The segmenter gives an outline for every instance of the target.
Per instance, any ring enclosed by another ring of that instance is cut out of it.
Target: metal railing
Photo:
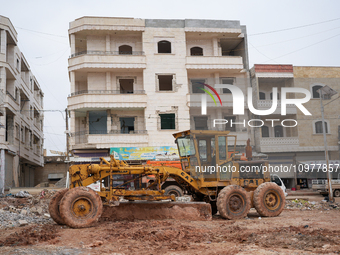
[[[17,99],[8,91],[6,91],[6,94],[15,101],[17,101]]]
[[[124,134],[128,135],[133,134],[147,134],[147,130],[135,130],[126,132],[121,130],[113,130],[109,131],[105,130],[91,130],[90,132],[88,131],[80,131],[72,133],[71,132],[71,137],[76,137],[88,135],[104,135],[117,134],[121,135]]]
[[[145,94],[145,90],[83,90],[75,92],[74,92],[69,95],[69,97],[72,96],[84,94]]]
[[[79,52],[76,53],[72,54],[71,54],[70,58],[82,55],[135,55],[139,56],[144,55],[144,51],[83,51]]]

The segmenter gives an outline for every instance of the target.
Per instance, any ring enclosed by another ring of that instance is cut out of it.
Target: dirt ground
[[[235,221],[225,220],[218,216],[213,216],[212,221],[160,220],[110,221],[101,220],[93,227],[85,229],[72,229],[68,227],[54,224],[36,225],[30,225],[23,227],[10,228],[0,232],[0,254],[7,254],[336,254],[340,253],[340,210],[313,210],[285,209],[279,217],[273,218],[260,218],[253,208],[247,218]]]

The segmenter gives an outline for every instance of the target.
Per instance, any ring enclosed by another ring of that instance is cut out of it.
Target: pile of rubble
[[[40,194],[36,195],[31,195],[27,192],[21,191],[15,195],[10,194],[5,197],[0,198],[0,229],[13,227],[24,226],[28,224],[44,224],[53,222],[48,212],[48,205],[51,198],[56,191],[52,190],[43,190]]]
[[[311,201],[300,199],[295,199],[293,200],[286,200],[285,210],[286,209],[299,209],[303,211],[306,210],[319,210],[323,211],[332,210],[340,210],[340,204],[338,203],[330,203],[325,200],[324,200],[320,202]]]

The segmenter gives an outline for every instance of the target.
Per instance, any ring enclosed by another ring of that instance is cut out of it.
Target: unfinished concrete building
[[[11,21],[7,17],[0,16],[0,87],[1,113],[0,121],[1,125],[0,132],[0,146],[1,151],[0,158],[1,162],[0,173],[0,191],[12,187],[24,186],[28,187],[34,185],[34,172],[35,168],[44,164],[42,152],[43,144],[43,93],[24,56],[18,47],[17,33]]]
[[[110,147],[175,146],[172,134],[180,130],[195,129],[213,129],[211,121],[215,118],[241,121],[248,118],[248,108],[244,117],[233,116],[231,91],[223,89],[217,90],[225,104],[221,107],[216,107],[212,101],[208,101],[208,115],[202,116],[198,105],[204,84],[214,85],[226,83],[238,86],[246,93],[246,88],[250,85],[248,81],[248,58],[245,26],[240,25],[239,21],[211,20],[167,20],[93,17],[82,17],[70,23],[69,34],[72,55],[69,59],[69,75],[72,92],[68,98],[68,108],[71,117],[70,130],[71,134],[70,147],[74,154],[85,156],[108,155]],[[250,129],[246,127],[221,126],[217,129],[229,130],[238,136],[238,144],[244,146],[250,134]]]

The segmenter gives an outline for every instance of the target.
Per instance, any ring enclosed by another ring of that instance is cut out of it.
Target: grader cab
[[[76,228],[89,226],[100,218],[103,210],[103,205],[109,206],[118,205],[121,199],[132,201],[141,200],[151,201],[168,200],[168,203],[157,203],[158,207],[169,206],[170,201],[175,201],[175,195],[166,195],[160,186],[169,178],[175,180],[195,201],[206,202],[200,204],[198,210],[205,212],[208,207],[210,213],[214,214],[218,212],[225,219],[236,219],[245,217],[253,205],[261,216],[277,216],[282,212],[285,202],[285,197],[280,187],[276,184],[270,182],[270,175],[267,161],[252,161],[250,155],[247,160],[241,160],[236,154],[236,136],[229,135],[229,131],[187,131],[173,134],[178,148],[182,169],[167,166],[129,165],[125,161],[116,160],[112,155],[110,162],[101,157],[101,164],[90,164],[74,165],[69,168],[70,182],[70,187],[60,191],[52,198],[49,207],[51,217],[59,224],[64,224]],[[133,175],[135,178],[126,182],[132,182],[151,175],[155,177],[155,181],[145,187],[132,190],[125,189],[123,185],[113,186],[116,175]],[[100,182],[100,191],[94,191],[87,186],[98,181]],[[181,203],[175,204],[180,207]]]

